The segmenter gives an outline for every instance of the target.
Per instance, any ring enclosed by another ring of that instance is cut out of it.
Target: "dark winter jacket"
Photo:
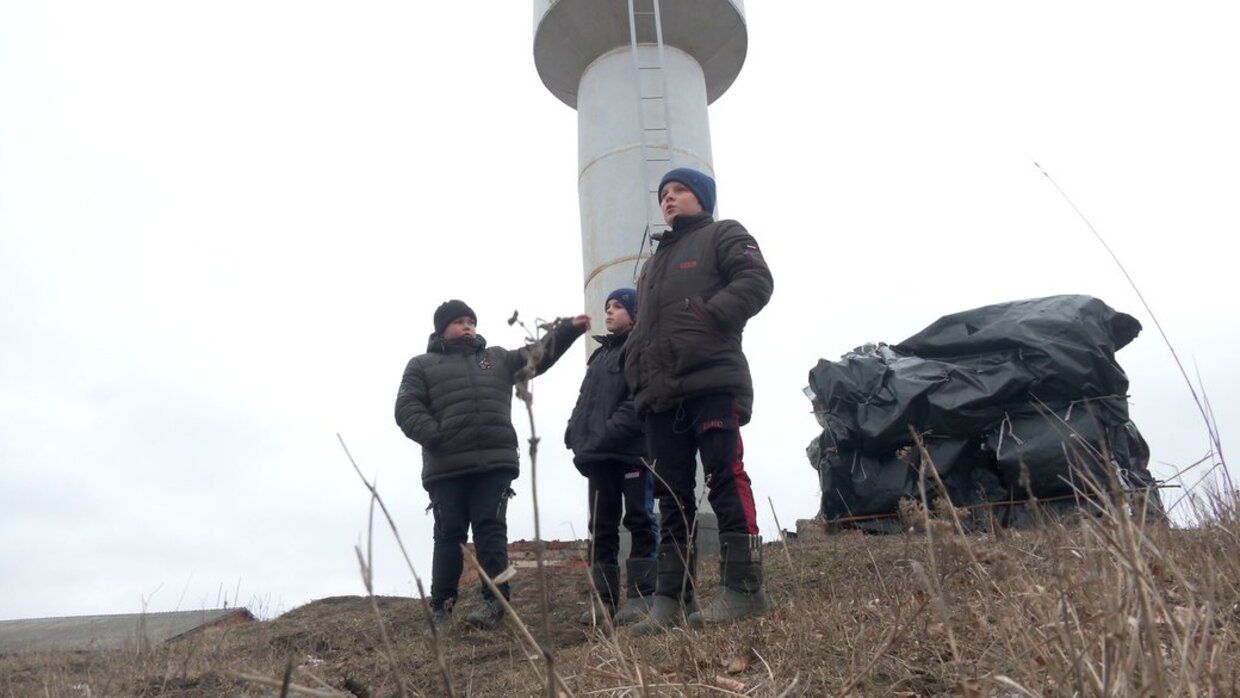
[[[708,214],[676,217],[672,230],[663,234],[652,258],[645,264],[637,288],[643,305],[626,348],[625,375],[634,394],[637,413],[668,410],[688,397],[723,391],[735,395],[741,424],[748,422],[752,409],[753,385],[741,342],[744,324],[764,307],[773,292],[773,278],[753,237],[735,220],[714,221]]]
[[[518,443],[511,416],[513,390],[517,372],[525,369],[531,347],[511,351],[498,347],[488,347],[482,337],[447,341],[437,334],[431,334],[426,354],[413,357],[406,367],[395,404],[395,419],[404,433],[423,447],[423,487],[439,479],[508,469],[516,476],[519,470]],[[546,351],[535,372],[539,374],[551,367],[583,331],[566,322],[562,322],[541,340]]]
[[[630,333],[598,336],[594,338],[600,345],[590,357],[576,405],[569,420],[565,435],[565,445],[574,452],[574,463],[585,472],[584,466],[605,461],[634,465],[640,464],[645,452],[645,443],[634,408],[633,398],[624,378],[621,352]]]

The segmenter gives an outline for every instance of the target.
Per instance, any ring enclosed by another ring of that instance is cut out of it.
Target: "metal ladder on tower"
[[[644,224],[634,267],[633,277],[636,282],[641,263],[649,254],[642,255],[651,235],[666,228],[657,200],[659,180],[666,171],[672,168],[674,150],[671,136],[663,36],[659,0],[627,0],[631,55],[634,65],[638,104],[638,115],[641,156],[640,161],[643,198]],[[656,59],[655,63],[643,62],[639,53],[638,19],[652,22]]]

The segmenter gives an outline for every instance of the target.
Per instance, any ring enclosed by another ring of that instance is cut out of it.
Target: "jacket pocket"
[[[601,396],[600,410],[602,418],[600,426],[600,437],[597,446],[600,450],[614,450],[618,445],[618,438],[613,429],[607,429],[617,412],[624,406],[630,397],[630,393],[623,372],[623,368],[618,362],[614,365],[608,367],[607,382],[605,394]]]
[[[706,310],[700,298],[695,296],[684,299],[678,308],[676,328],[669,341],[673,362],[673,375],[683,376],[722,360],[726,351],[727,343],[727,333],[717,324]]]
[[[639,348],[635,344],[625,351],[623,361],[623,370],[627,386],[634,391],[649,385],[649,379],[647,366],[648,360],[644,357],[644,353],[651,350],[651,346],[648,342]],[[634,339],[630,338],[629,342],[633,343]]]
[[[441,424],[441,427],[435,436],[436,444],[431,450],[435,452],[454,453],[460,450],[459,438],[468,428],[468,423],[460,420],[454,420],[446,426],[442,426],[448,421],[444,420]]]
[[[706,310],[702,299],[698,296],[684,298],[684,305],[696,322],[709,331],[712,330],[716,331],[719,329],[717,324]]]

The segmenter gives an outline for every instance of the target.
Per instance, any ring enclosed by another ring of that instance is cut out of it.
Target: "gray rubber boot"
[[[432,607],[431,622],[434,627],[434,632],[429,627],[425,629],[424,633],[429,636],[433,635],[437,633],[441,635],[447,631],[450,625],[452,609],[454,605],[455,599],[449,599],[447,602],[437,607]]]
[[[627,625],[638,622],[653,606],[657,564],[655,559],[631,558],[626,561],[626,582],[627,592],[625,601],[614,617],[613,622],[618,625]]]
[[[720,571],[721,585],[719,594],[709,605],[689,617],[690,627],[701,629],[709,625],[733,622],[763,615],[770,611],[771,603],[763,590],[762,545],[761,536],[744,534],[720,534]]]
[[[685,624],[688,616],[698,610],[693,589],[694,557],[675,545],[660,545],[657,562],[656,589],[651,610],[642,620],[633,626],[633,633],[637,635],[656,635]]]
[[[496,628],[501,622],[505,613],[503,607],[498,600],[485,599],[480,607],[467,615],[465,619],[471,626],[483,630],[491,630]]]
[[[604,625],[604,617],[609,618],[615,613],[616,600],[619,596],[619,565],[596,564],[592,570],[592,575],[594,588],[591,593],[591,604],[592,608],[585,611],[579,616],[579,623],[586,625]]]

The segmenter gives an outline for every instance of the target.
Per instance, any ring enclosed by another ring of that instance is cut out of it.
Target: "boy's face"
[[[628,312],[622,304],[617,300],[614,299],[607,302],[605,310],[605,319],[604,323],[607,330],[612,333],[621,333],[631,329],[633,322]]]
[[[660,205],[666,224],[670,226],[677,215],[692,215],[702,213],[703,209],[695,194],[685,184],[675,181],[671,181],[666,184],[660,194]]]
[[[455,319],[445,328],[443,335],[445,340],[451,340],[463,338],[472,338],[476,336],[476,324],[473,318],[469,316],[463,316]]]

